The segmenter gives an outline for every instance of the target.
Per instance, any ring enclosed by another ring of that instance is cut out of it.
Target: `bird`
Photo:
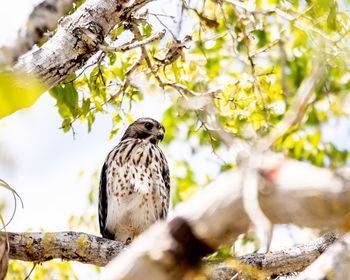
[[[170,179],[168,163],[164,154],[158,145],[163,139],[165,132],[165,128],[157,121],[151,118],[139,118],[128,126],[118,145],[108,154],[101,171],[100,178],[98,211],[100,232],[104,238],[129,243],[139,234],[146,230],[149,226],[158,220],[166,219],[168,213],[170,194]]]

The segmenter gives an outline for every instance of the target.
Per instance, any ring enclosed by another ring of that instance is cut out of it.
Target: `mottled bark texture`
[[[328,249],[312,264],[295,279],[299,280],[341,280],[350,279],[350,234],[346,234],[345,236],[338,241]]]
[[[37,43],[41,41],[45,32],[55,28],[60,17],[68,10],[72,8],[73,4],[77,0],[45,0],[37,5],[30,14],[25,24],[18,30],[17,34],[2,47],[0,49],[0,64],[13,64],[17,61],[18,57],[28,51]]]
[[[87,0],[84,4],[77,9],[72,15],[67,16],[60,20],[56,33],[52,38],[36,51],[30,52],[19,58],[18,62],[15,66],[15,69],[22,70],[39,77],[45,84],[49,88],[57,84],[84,65],[89,58],[98,51],[97,45],[102,43],[105,37],[115,25],[129,19],[132,13],[152,0]]]
[[[126,245],[122,243],[96,236],[80,232],[71,232],[66,232],[45,233],[39,232],[17,233],[8,233],[10,248],[9,255],[11,259],[16,259],[26,261],[42,262],[56,258],[72,261],[78,261],[84,263],[93,264],[99,266],[105,266],[113,257],[117,256]]]
[[[8,268],[8,263],[9,259],[7,242],[6,235],[2,235],[4,236],[0,236],[0,280],[4,279],[6,275]]]
[[[242,265],[248,265],[263,272],[267,278],[269,276],[285,275],[291,273],[302,271],[313,262],[330,246],[338,239],[337,234],[333,232],[329,232],[315,240],[305,244],[296,246],[273,252],[243,255],[231,261],[231,260],[225,262],[218,265],[213,265],[212,270],[211,280],[229,280],[234,276],[242,269]],[[245,279],[245,274],[239,274],[236,279]]]
[[[9,253],[10,258],[27,261],[42,262],[52,259],[57,258],[69,261],[75,261],[102,266],[106,265],[109,261],[119,254],[127,246],[126,244],[79,232],[34,233],[9,233],[10,250]],[[212,274],[211,280],[220,280],[231,279],[241,267],[240,264],[245,264],[260,270],[267,276],[285,274],[302,270],[310,264],[332,244],[336,241],[337,237],[336,233],[330,232],[315,240],[309,243],[265,254],[250,254],[241,256],[231,261],[227,261],[223,263],[210,265],[210,270]],[[210,252],[210,248],[193,236],[190,229],[182,219],[174,219],[168,226],[170,235],[174,240],[170,248],[169,253],[171,257],[176,259],[179,267],[181,269],[195,265],[202,256]],[[4,264],[7,264],[8,256],[4,254],[4,247],[0,241],[0,252],[2,268],[6,272]]]

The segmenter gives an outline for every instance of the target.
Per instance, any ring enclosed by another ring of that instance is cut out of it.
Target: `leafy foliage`
[[[180,30],[179,35],[192,35],[192,44],[186,44],[169,36],[166,42],[156,42],[123,52],[100,52],[89,61],[87,66],[50,90],[50,94],[56,99],[58,111],[62,119],[64,133],[72,129],[76,121],[86,122],[90,132],[97,114],[110,114],[113,125],[110,135],[111,139],[125,125],[123,120],[133,121],[129,111],[134,103],[143,101],[144,94],[154,93],[170,95],[173,103],[164,113],[163,124],[166,128],[166,137],[163,142],[168,149],[177,140],[190,145],[193,156],[209,147],[219,158],[226,154],[225,145],[219,135],[215,134],[215,127],[210,127],[208,119],[215,115],[222,129],[252,146],[260,139],[270,133],[284,118],[293,105],[299,88],[310,75],[317,62],[321,63],[324,74],[318,83],[299,121],[287,129],[274,144],[273,149],[296,159],[309,162],[314,165],[338,168],[345,165],[349,156],[347,150],[325,140],[324,129],[330,121],[348,115],[350,81],[349,68],[349,34],[350,18],[347,11],[339,8],[339,4],[335,0],[303,1],[258,0],[254,1],[219,0],[201,1],[191,1],[191,7],[184,1],[177,1],[185,16],[173,26],[167,24],[171,30]],[[35,86],[20,88],[13,85],[13,78],[5,74],[0,74],[0,118],[31,104],[41,95]],[[173,205],[188,198],[200,188],[195,172],[201,167],[191,165],[187,160],[176,160],[172,175]],[[140,41],[153,35],[161,26],[148,18],[117,25],[105,41],[113,45],[120,45],[132,35],[134,41]],[[73,229],[82,228],[97,231],[93,223],[97,217],[87,211],[89,215],[71,218],[70,225]],[[238,152],[219,162],[221,172],[235,167]],[[211,258],[223,258],[231,255],[230,249],[225,247]],[[96,184],[89,197],[91,203],[95,204]],[[10,269],[17,278],[16,262],[12,262]],[[215,113],[210,116],[207,109],[209,101]],[[21,97],[11,101],[12,91]],[[251,241],[247,239],[242,246]]]
[[[332,119],[348,115],[346,104],[349,100],[348,95],[350,77],[347,72],[349,52],[347,27],[349,23],[349,15],[339,10],[337,2],[333,0],[301,2],[295,1],[256,1],[254,5],[244,2],[228,1],[197,1],[188,6],[185,2],[179,3],[187,13],[182,22],[182,30],[191,30],[192,42],[191,48],[180,40],[168,39],[164,50],[164,42],[150,44],[123,52],[98,53],[92,62],[93,68],[85,69],[69,78],[66,82],[51,89],[51,95],[56,99],[59,112],[63,119],[62,127],[65,132],[69,131],[77,120],[87,123],[90,132],[97,113],[110,113],[113,123],[110,139],[124,126],[125,117],[131,122],[130,110],[133,104],[143,100],[143,95],[157,90],[171,96],[173,103],[165,112],[163,122],[168,133],[163,143],[168,146],[177,141],[200,143],[191,147],[193,156],[209,146],[219,158],[226,152],[222,140],[208,127],[206,105],[201,105],[201,99],[190,100],[194,97],[210,96],[220,124],[224,130],[250,144],[269,134],[273,128],[281,122],[294,103],[298,89],[310,74],[317,61],[321,61],[325,76],[318,84],[302,118],[275,142],[274,149],[296,159],[306,161],[318,166],[341,167],[348,161],[348,151],[340,149],[333,143],[324,141],[324,126]],[[172,179],[174,189],[173,204],[189,197],[200,188],[193,170],[198,169],[182,159],[176,161]],[[141,23],[120,24],[111,32],[107,41],[115,45],[131,35],[138,41],[151,37],[157,30],[157,24]],[[237,161],[233,155],[230,159],[219,161],[221,172],[234,167]]]
[[[44,91],[44,87],[42,86],[40,82],[27,75],[23,74],[15,74],[5,71],[1,72],[0,70],[0,119],[9,115],[18,110],[29,107],[39,98]]]
[[[49,261],[35,267],[35,268],[30,277],[30,279],[37,280],[61,279],[72,280],[76,280],[78,279],[73,270],[70,263],[66,262]],[[33,263],[27,263],[15,260],[12,260],[9,265],[8,273],[5,279],[12,280],[18,280],[25,279],[30,272],[33,267]]]

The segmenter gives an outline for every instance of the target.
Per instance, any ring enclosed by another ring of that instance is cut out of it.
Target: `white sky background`
[[[36,231],[43,229],[47,231],[59,231],[68,230],[68,219],[73,214],[79,215],[83,213],[88,201],[88,196],[91,186],[91,176],[97,167],[101,166],[107,154],[118,142],[121,135],[117,135],[112,141],[108,141],[109,135],[112,125],[111,116],[98,114],[90,134],[87,133],[87,125],[76,122],[75,126],[76,136],[74,141],[71,132],[65,133],[58,128],[62,120],[57,111],[54,99],[46,92],[31,108],[22,110],[10,116],[0,120],[0,177],[9,183],[20,195],[24,202],[24,209],[18,209],[14,219],[8,227],[9,231],[25,231],[29,229]],[[1,3],[0,16],[0,46],[14,34],[19,27],[23,25],[34,4],[41,2],[37,0],[12,0]],[[170,105],[169,97],[159,95],[152,97],[146,97],[145,101],[134,106],[131,114],[134,119],[144,116],[148,116],[161,120],[163,111]],[[326,140],[333,140],[340,148],[349,148],[349,120],[344,118],[339,122],[334,122],[326,128]],[[275,238],[271,248],[279,248],[295,243],[307,240],[308,235],[295,230],[289,231],[283,228]],[[190,163],[194,169],[205,168],[205,173],[216,174],[217,170],[216,163],[208,163],[208,154],[192,159]],[[187,157],[191,154],[175,144],[172,149],[165,151],[171,163],[176,158]],[[5,200],[8,206],[13,205],[11,195],[0,189],[0,202]],[[5,220],[9,218],[12,208],[8,207],[5,213]],[[80,179],[77,175],[84,170],[84,174]],[[182,150],[182,155],[178,154],[178,149]],[[289,236],[298,234],[292,238]]]

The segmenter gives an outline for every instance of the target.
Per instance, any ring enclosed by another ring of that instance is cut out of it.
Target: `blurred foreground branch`
[[[57,21],[68,9],[72,8],[72,4],[76,2],[76,0],[45,0],[35,7],[29,16],[27,21],[10,41],[2,47],[0,49],[0,64],[12,64],[16,62],[19,56],[30,50],[34,44],[39,43],[46,31],[55,28]]]
[[[185,265],[191,266],[203,256],[205,252],[216,248],[221,244],[231,241],[248,229],[250,221],[244,209],[242,199],[242,180],[244,172],[244,168],[237,168],[226,173],[188,200],[179,204],[172,213],[169,223],[159,223],[153,226],[133,242],[130,247],[109,264],[103,279],[178,279],[183,276]],[[262,209],[272,223],[293,223],[299,225],[320,228],[342,228],[346,227],[350,210],[350,184],[345,173],[341,175],[324,168],[317,167],[273,154],[266,154],[264,159],[257,164],[259,176],[259,201]],[[179,265],[179,255],[185,261],[184,265]],[[191,236],[190,242],[183,236]]]

